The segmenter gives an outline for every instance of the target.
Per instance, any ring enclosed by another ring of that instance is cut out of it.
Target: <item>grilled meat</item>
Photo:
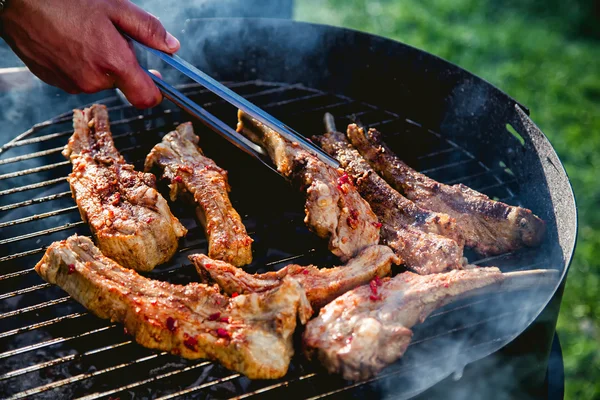
[[[141,271],[150,271],[157,265],[169,260],[177,250],[178,238],[183,236],[188,232],[172,214],[166,201],[155,189],[155,177],[151,174],[147,174],[135,171],[133,166],[127,163],[115,147],[110,131],[107,110],[103,105],[95,105],[90,108],[74,111],[74,132],[62,153],[73,163],[73,171],[68,178],[73,195],[78,206],[82,219],[88,223],[103,253],[124,266]]]
[[[230,189],[227,178],[227,172],[221,168],[211,159],[204,156],[198,144],[199,138],[194,134],[192,124],[188,122],[180,125],[173,131],[167,134],[160,143],[156,145],[148,155],[145,161],[145,169],[148,173],[155,165],[162,169],[164,178],[170,181],[170,196],[173,201],[179,196],[184,195],[197,204],[196,213],[205,230],[209,245],[209,256],[215,259],[222,260],[237,266],[245,265],[252,262],[251,239],[248,235],[239,215],[232,205],[228,196]]]
[[[307,324],[303,339],[307,355],[312,358],[316,356],[331,373],[341,373],[345,379],[352,380],[367,379],[398,359],[404,354],[411,340],[412,334],[411,328],[425,319],[431,312],[455,300],[482,293],[482,287],[488,292],[491,285],[497,286],[502,290],[513,290],[543,284],[555,284],[558,280],[557,271],[547,271],[541,270],[502,274],[496,267],[455,270],[443,274],[419,275],[409,272],[402,273],[390,279],[374,280],[369,284],[352,290],[339,297],[321,309],[319,315]]]
[[[351,258],[363,249],[379,243],[379,222],[366,201],[362,199],[354,186],[343,172],[330,167],[302,148],[297,144],[288,142],[277,133],[239,111],[238,116],[238,131],[266,149],[280,173],[298,184],[306,194],[305,211],[306,215],[305,222],[312,231],[322,238],[329,238],[329,249],[344,261]]]
[[[383,277],[390,274],[392,262],[400,263],[388,246],[376,246],[366,248],[344,266],[322,269],[312,266],[289,265],[277,271],[252,275],[224,262],[213,260],[202,254],[189,255],[190,260],[194,263],[199,274],[206,281],[214,280],[227,294],[263,292],[280,286],[287,277],[292,277],[298,281],[306,291],[306,295],[313,309],[318,309],[340,295],[353,288],[366,283],[376,277]]]
[[[50,283],[57,284],[88,309],[101,318],[121,322],[138,343],[146,347],[166,351],[189,359],[208,358],[219,361],[226,367],[240,372],[253,379],[273,379],[285,376],[293,352],[292,335],[295,329],[297,316],[304,322],[311,316],[312,310],[299,283],[291,278],[284,278],[281,284],[274,290],[229,298],[220,294],[218,288],[192,282],[184,286],[147,279],[103,256],[88,238],[74,235],[63,241],[53,243],[35,269],[41,277]]]
[[[422,208],[447,214],[455,218],[458,225],[461,229],[467,245],[483,255],[493,255],[515,250],[524,246],[537,246],[542,242],[546,224],[529,210],[492,200],[488,197],[461,184],[449,186],[438,182],[416,171],[400,160],[383,142],[380,133],[371,128],[366,134],[362,131],[354,129],[347,132],[351,142],[372,166],[378,172],[396,189]]]
[[[420,274],[437,273],[452,269],[460,269],[464,263],[463,252],[464,242],[454,219],[446,214],[437,213],[422,209],[390,187],[370,166],[349,142],[344,134],[339,132],[329,132],[314,138],[324,150],[337,159],[354,181],[361,196],[368,201],[372,209],[382,223],[381,236],[382,243],[387,244],[402,258],[407,267]],[[348,131],[359,129],[355,124],[348,126]]]

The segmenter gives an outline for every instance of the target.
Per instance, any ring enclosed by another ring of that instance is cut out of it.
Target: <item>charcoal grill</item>
[[[519,380],[543,381],[565,276],[575,244],[576,216],[574,199],[565,171],[547,139],[531,121],[526,108],[486,82],[457,67],[421,51],[393,41],[345,29],[285,21],[252,19],[187,21],[182,37],[182,56],[305,135],[323,133],[322,113],[332,112],[340,127],[354,119],[384,132],[387,142],[411,165],[441,182],[466,184],[496,199],[530,208],[548,222],[548,235],[542,247],[486,258],[467,252],[470,261],[479,265],[495,265],[506,271],[551,267],[563,273],[559,286],[508,294],[491,294],[455,303],[440,310],[415,329],[415,337],[404,358],[367,382],[351,383],[326,373],[297,354],[286,377],[275,381],[251,381],[208,360],[191,361],[141,347],[123,332],[123,326],[95,318],[59,288],[44,283],[32,269],[50,243],[76,233],[89,235],[89,229],[81,220],[65,179],[71,168],[59,153],[72,132],[70,112],[40,123],[0,148],[0,398],[188,398],[255,397],[282,398],[373,396],[403,398],[414,396],[478,359],[488,360],[480,379],[491,373],[510,376],[493,390],[519,391]],[[230,172],[231,198],[254,240],[254,262],[246,270],[257,273],[280,268],[291,262],[327,266],[337,263],[324,242],[308,231],[303,222],[303,200],[297,191],[273,173],[199,124],[195,127],[206,153]],[[116,145],[128,161],[141,168],[145,155],[162,136],[189,117],[167,102],[150,111],[135,110],[113,95],[99,101],[108,106]],[[186,255],[207,251],[206,239],[191,210],[176,203],[171,208],[189,230],[173,260],[146,275],[178,284],[198,280]],[[235,110],[195,84],[179,80],[181,90],[231,126],[235,125]],[[522,358],[515,349],[536,367],[516,378]],[[166,73],[171,82],[181,79]]]

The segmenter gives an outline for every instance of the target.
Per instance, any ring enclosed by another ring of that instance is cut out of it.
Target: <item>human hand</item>
[[[0,16],[0,34],[34,74],[47,83],[61,88],[69,93],[92,93],[115,87],[119,88],[133,105],[140,108],[148,108],[160,103],[162,96],[150,78],[139,65],[130,43],[123,37],[122,32],[150,47],[170,53],[176,52],[180,45],[176,38],[167,32],[158,19],[127,0],[10,0]]]

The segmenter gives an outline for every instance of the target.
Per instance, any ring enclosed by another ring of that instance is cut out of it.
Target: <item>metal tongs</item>
[[[298,143],[301,147],[315,155],[325,163],[335,168],[339,168],[339,163],[317,146],[303,136],[255,105],[245,99],[178,56],[165,53],[148,47],[130,38],[129,39],[135,46],[159,58],[186,76],[204,87],[232,105],[240,109],[245,113],[280,134],[286,139],[292,142]],[[148,71],[146,71],[166,98],[193,116],[197,118],[207,126],[246,153],[256,158],[271,169],[277,171],[263,149],[233,129],[168,83]]]

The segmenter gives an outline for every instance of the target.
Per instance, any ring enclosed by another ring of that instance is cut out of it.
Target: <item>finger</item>
[[[118,1],[112,11],[110,17],[113,23],[122,31],[129,35],[136,40],[150,47],[169,53],[174,53],[179,50],[180,44],[178,40],[165,29],[158,19],[129,1]]]
[[[162,95],[151,79],[137,63],[129,68],[123,69],[113,74],[116,86],[122,91],[132,105],[138,108],[150,108],[159,104],[162,100]]]

